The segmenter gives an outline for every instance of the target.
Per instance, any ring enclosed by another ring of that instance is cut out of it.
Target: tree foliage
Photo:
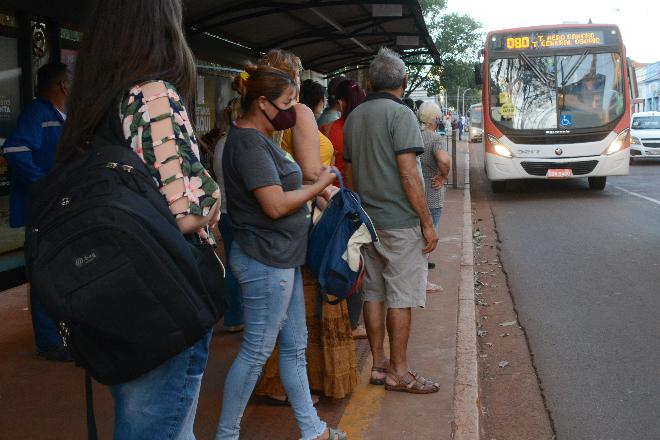
[[[431,56],[420,54],[414,54],[420,50],[409,51],[403,55],[408,66],[409,85],[407,96],[419,87],[426,89],[429,96],[436,95],[446,90],[450,95],[453,91],[454,99],[458,89],[473,88],[471,95],[476,93],[478,88],[474,82],[474,70],[473,65],[478,59],[478,53],[483,43],[483,34],[481,30],[481,24],[468,14],[446,13],[446,0],[421,0],[421,4],[428,30],[440,53],[441,65],[429,65],[433,63]]]

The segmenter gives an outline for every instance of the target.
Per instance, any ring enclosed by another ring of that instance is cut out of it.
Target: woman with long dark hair
[[[273,131],[292,128],[297,122],[296,102],[297,85],[292,75],[271,66],[247,64],[245,73],[236,77],[233,87],[240,93],[243,113],[229,132],[223,156],[223,172],[226,187],[229,217],[234,233],[230,265],[240,285],[244,304],[244,338],[239,352],[229,371],[225,382],[222,411],[215,440],[235,440],[239,438],[241,418],[266,361],[271,354],[278,339],[280,348],[279,372],[304,440],[322,439],[345,440],[346,435],[328,427],[319,417],[313,405],[307,375],[305,355],[307,340],[301,266],[305,261],[309,220],[307,204],[336,179],[327,166],[319,169],[319,175],[313,183],[304,186],[302,168],[272,140]]]
[[[59,145],[58,161],[72,160],[89,149],[94,138],[102,129],[106,139],[121,148],[130,147],[143,160],[167,201],[182,233],[196,235],[200,241],[213,242],[207,228],[217,223],[219,215],[219,188],[200,163],[198,145],[186,108],[192,96],[196,81],[196,71],[193,58],[182,31],[182,0],[117,1],[98,2],[92,13],[81,44],[69,107],[68,119]],[[206,367],[210,333],[196,343],[139,378],[109,387],[115,403],[115,439],[194,439],[193,424],[202,375]]]

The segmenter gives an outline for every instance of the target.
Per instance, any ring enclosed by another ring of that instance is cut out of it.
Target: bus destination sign
[[[589,30],[571,30],[549,31],[535,31],[523,34],[519,33],[513,34],[495,35],[491,40],[491,49],[511,51],[526,50],[561,49],[587,47],[602,46],[612,44],[609,37],[603,29],[597,30],[591,29]]]

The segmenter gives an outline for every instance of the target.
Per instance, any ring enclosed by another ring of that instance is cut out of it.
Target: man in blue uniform
[[[20,115],[15,129],[7,139],[2,148],[2,154],[8,162],[11,188],[10,199],[10,226],[16,228],[24,226],[26,219],[26,201],[28,190],[31,185],[49,172],[54,163],[56,148],[60,138],[66,116],[66,104],[70,86],[70,79],[66,65],[61,63],[50,63],[37,70],[37,98],[27,105]],[[34,295],[30,295],[31,310],[37,353],[41,357],[54,360],[69,360],[69,355],[63,344],[56,325],[48,316],[42,306]]]

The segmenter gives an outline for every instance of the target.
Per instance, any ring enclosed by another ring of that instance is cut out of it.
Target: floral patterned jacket
[[[200,162],[199,150],[193,128],[182,100],[174,87],[167,82],[156,80],[142,83],[133,87],[121,102],[119,112],[125,138],[130,141],[131,147],[144,161],[167,201],[173,214],[178,218],[190,214],[206,216],[215,203],[219,203],[220,194],[219,187]],[[197,233],[203,241],[213,243],[213,237],[205,227]]]

